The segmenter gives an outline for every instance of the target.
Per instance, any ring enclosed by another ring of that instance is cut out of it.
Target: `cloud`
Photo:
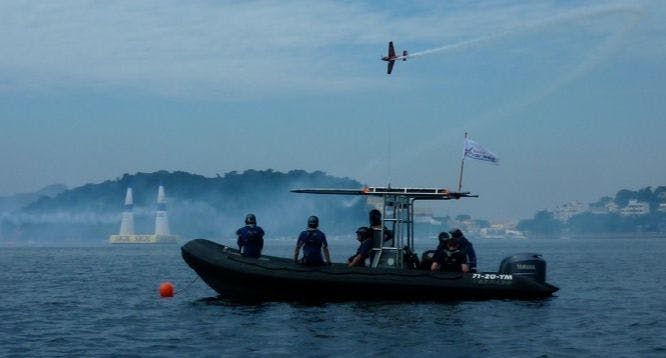
[[[328,2],[311,4],[307,2],[247,2],[220,4],[148,2],[100,3],[74,1],[63,3],[5,3],[0,4],[1,40],[7,50],[0,59],[0,66],[12,75],[5,75],[3,87],[18,83],[29,88],[75,84],[96,87],[130,87],[180,96],[213,92],[213,96],[233,97],[252,92],[266,92],[271,90],[324,88],[331,83],[338,88],[348,86],[330,77],[325,70],[332,61],[324,59],[330,52],[325,50],[328,46],[352,41],[358,30],[344,25],[350,21],[364,22],[364,14],[355,7]]]

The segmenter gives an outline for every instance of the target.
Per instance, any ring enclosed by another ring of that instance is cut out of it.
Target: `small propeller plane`
[[[386,61],[388,62],[387,67],[387,74],[391,74],[395,61],[398,60],[406,61],[409,56],[408,57],[408,52],[407,50],[403,50],[403,52],[401,56],[396,56],[395,50],[394,47],[392,40],[388,45],[388,55],[381,58],[381,60]]]

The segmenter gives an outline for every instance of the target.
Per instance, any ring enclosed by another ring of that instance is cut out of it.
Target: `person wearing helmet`
[[[307,229],[301,232],[298,239],[294,254],[294,262],[310,266],[319,266],[331,263],[328,247],[325,234],[318,229],[319,224],[319,220],[317,216],[311,216],[308,218]],[[299,260],[299,256],[301,248],[303,249],[303,257]]]
[[[437,248],[429,250],[423,252],[419,268],[423,270],[431,270],[432,265],[434,261],[434,258],[438,251],[442,250],[446,246],[443,246],[450,237],[450,234],[447,232],[440,232],[438,236],[439,243]]]
[[[469,266],[469,270],[473,273],[477,272],[477,260],[475,252],[473,246],[469,240],[464,236],[462,231],[458,227],[449,232],[451,238],[458,239],[461,249],[465,252],[467,256],[466,260]],[[445,249],[445,243],[440,240],[440,244],[437,249]]]
[[[371,256],[372,248],[372,230],[367,227],[361,227],[356,230],[357,239],[360,243],[360,245],[356,252],[356,254],[348,259],[348,267],[355,267],[353,266],[366,267],[365,260]]]
[[[237,243],[242,256],[257,258],[260,257],[264,242],[263,238],[264,236],[264,232],[262,228],[256,225],[257,223],[255,214],[246,214],[245,221],[245,226],[238,229],[236,233],[238,238]]]
[[[467,262],[467,254],[461,244],[461,242],[458,237],[450,237],[443,242],[443,248],[437,250],[434,256],[432,265],[431,266],[431,271],[437,271],[439,270],[447,272],[469,272],[469,266]]]

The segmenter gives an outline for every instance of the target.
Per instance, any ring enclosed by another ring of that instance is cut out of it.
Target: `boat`
[[[385,227],[374,231],[372,259],[368,267],[349,267],[343,263],[314,267],[305,266],[295,263],[290,259],[264,255],[258,258],[243,257],[238,250],[209,240],[197,239],[187,242],[181,249],[183,259],[204,281],[222,297],[246,299],[273,300],[417,300],[515,298],[541,298],[550,296],[559,289],[545,281],[546,261],[537,253],[522,253],[507,257],[500,264],[497,272],[433,272],[419,268],[418,257],[413,253],[414,237],[414,202],[418,200],[448,200],[466,197],[477,197],[467,192],[451,192],[445,189],[415,188],[366,187],[361,189],[293,189],[298,193],[377,196],[384,201],[382,217]],[[382,240],[384,233],[390,227],[394,236],[390,241]]]

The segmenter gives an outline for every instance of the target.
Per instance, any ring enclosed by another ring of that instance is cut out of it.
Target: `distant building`
[[[625,207],[621,209],[620,213],[624,216],[637,216],[646,215],[650,213],[650,208],[649,203],[645,202],[640,202],[637,200],[632,199]]]
[[[570,218],[575,215],[585,212],[586,206],[577,201],[573,201],[562,205],[556,208],[554,212],[554,216],[558,221],[566,222]]]
[[[606,204],[605,207],[608,213],[615,213],[619,212],[620,209],[618,205],[613,202],[610,202]]]
[[[666,203],[660,203],[657,209],[660,212],[666,212]]]

